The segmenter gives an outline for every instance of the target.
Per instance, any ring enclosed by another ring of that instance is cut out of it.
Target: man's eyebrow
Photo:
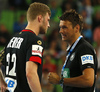
[[[64,25],[62,26],[59,25],[60,28],[68,28],[68,27]]]

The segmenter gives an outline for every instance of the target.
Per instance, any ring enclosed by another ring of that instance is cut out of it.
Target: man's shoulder
[[[23,38],[23,44],[30,45],[34,44],[43,45],[44,47],[44,44],[43,39],[38,36],[35,34],[31,32],[25,31],[27,32],[21,32],[13,36],[13,37],[22,38]]]
[[[77,45],[75,49],[76,53],[79,54],[83,53],[84,54],[88,54],[86,53],[91,54],[89,53],[94,54],[95,52],[95,51],[92,45],[84,39],[82,38]]]
[[[88,48],[93,50],[94,49],[92,45],[87,41],[86,41],[83,37],[78,44],[78,46],[80,49],[85,48],[87,48],[88,50]]]

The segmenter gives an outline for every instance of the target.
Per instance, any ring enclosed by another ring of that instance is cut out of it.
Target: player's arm
[[[0,70],[0,82],[1,92],[5,92],[7,89],[7,85],[4,79],[1,69]]]
[[[81,76],[70,78],[64,78],[63,80],[63,84],[67,86],[80,87],[84,88],[85,87],[89,87],[93,86],[94,80],[94,69],[90,68],[86,68],[88,69],[83,70],[83,74]],[[51,72],[52,73],[49,73],[48,79],[50,83],[54,84],[58,84],[61,82],[59,82],[61,78],[56,74]]]
[[[31,92],[42,92],[41,86],[40,85],[39,78],[37,73],[38,65],[35,63],[31,61],[28,61],[26,64],[26,75],[28,82],[29,85],[31,90],[33,91]]]
[[[1,92],[3,92],[7,89],[7,85],[4,79],[4,77],[1,70],[1,66],[0,68],[0,82]],[[1,61],[2,62],[4,58],[4,52],[5,48],[3,48],[0,52],[0,62],[2,65]]]

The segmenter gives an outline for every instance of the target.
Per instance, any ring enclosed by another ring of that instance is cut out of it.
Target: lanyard
[[[63,76],[63,72],[67,62],[69,57],[71,54],[73,50],[79,41],[83,36],[79,36],[79,37],[75,42],[68,53],[66,57],[66,60],[62,68],[61,76],[62,74]]]

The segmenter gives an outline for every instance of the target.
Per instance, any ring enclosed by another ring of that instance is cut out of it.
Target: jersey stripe
[[[31,56],[29,59],[29,61],[37,62],[37,63],[41,64],[41,58],[36,56]]]
[[[27,32],[27,31],[32,33],[35,34],[32,30],[26,29],[21,31],[23,32]]]

